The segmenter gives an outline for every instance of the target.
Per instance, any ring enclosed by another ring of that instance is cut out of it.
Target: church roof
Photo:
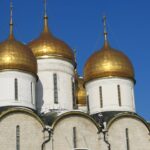
[[[72,116],[77,116],[84,117],[90,120],[99,128],[100,127],[99,125],[101,124],[97,124],[97,123],[94,118],[86,113],[79,111],[71,111],[69,112],[65,112],[60,114],[55,112],[51,113],[53,112],[50,113],[50,112],[46,114],[45,113],[42,117],[45,123],[45,124],[53,126],[55,126],[55,125],[57,122],[65,117]]]
[[[113,111],[109,112],[104,112],[92,115],[92,116],[97,123],[102,123],[99,121],[101,121],[98,115],[101,114],[103,118],[102,118],[105,123],[106,121],[107,127],[111,125],[111,123],[115,121],[117,119],[123,117],[131,117],[136,118],[142,121],[148,128],[150,131],[150,122],[148,122],[143,118],[139,115],[133,112],[125,112],[119,111],[121,112],[117,111]]]

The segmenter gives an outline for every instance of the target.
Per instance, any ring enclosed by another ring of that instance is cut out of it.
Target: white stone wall
[[[150,137],[149,132],[147,128],[144,123],[137,119],[135,118],[126,117],[119,119],[114,122],[110,127],[108,131],[108,139],[111,145],[111,150],[127,150],[126,134],[125,132],[126,128],[128,128],[128,132],[129,144],[130,150],[149,150],[150,148]]]
[[[94,123],[81,115],[82,116],[69,116],[65,117],[57,123],[57,124],[54,128],[53,134],[51,142],[47,144],[46,149],[47,150],[74,150],[73,137],[73,127],[76,127],[76,140],[77,148],[84,148],[90,150],[98,150],[103,147],[103,148],[106,147],[106,144],[104,143],[102,137],[100,140],[100,135],[97,134],[98,130]],[[106,149],[108,148],[104,149],[102,150],[108,150]]]
[[[90,114],[94,114],[99,112],[110,111],[128,111],[135,112],[134,92],[134,84],[132,80],[121,78],[100,78],[102,79],[97,79],[93,81],[88,82],[85,86],[88,97],[89,95],[89,100]],[[103,106],[101,109],[100,102],[100,93],[99,89],[100,85],[102,88],[102,96]],[[120,85],[120,92],[121,102],[121,106],[119,106],[118,91],[118,90],[117,86]]]
[[[39,121],[38,121],[33,117],[29,114],[23,113],[12,113],[3,118],[2,120],[0,117],[0,149],[3,150],[16,150],[16,126],[19,125],[20,127],[20,150],[41,150],[41,146],[44,140],[44,136],[43,131],[42,133],[43,128]]]
[[[37,87],[37,105],[38,111],[43,112],[45,113],[49,111],[49,109],[70,110],[72,110],[73,106],[72,87],[72,79],[74,76],[74,68],[72,64],[66,61],[58,59],[38,59],[38,73],[39,79]],[[58,104],[54,104],[54,91],[53,74],[55,73],[57,74],[57,78],[58,96]]]
[[[14,71],[3,71],[5,72],[0,72],[0,91],[0,107],[5,106],[21,106],[28,107],[34,109],[35,109],[35,91],[36,81],[36,77],[30,74],[24,72]],[[18,83],[18,100],[15,99],[15,79],[17,79]],[[32,83],[32,95],[31,92],[31,81]]]

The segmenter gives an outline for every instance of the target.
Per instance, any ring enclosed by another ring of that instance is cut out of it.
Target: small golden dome
[[[23,71],[32,73],[36,75],[37,71],[37,63],[36,59],[33,54],[31,50],[28,47],[21,43],[15,40],[12,34],[11,34],[8,40],[5,41],[0,44],[0,70],[13,69],[21,70]]]
[[[86,106],[86,92],[84,86],[84,81],[82,77],[79,77],[78,80],[76,92],[77,105],[80,106]]]
[[[134,70],[132,64],[126,55],[125,55],[121,52],[117,50],[110,47],[108,43],[108,41],[105,41],[103,48],[99,51],[95,52],[88,60],[85,65],[84,70],[84,78],[85,82],[98,78],[107,77],[113,77],[111,76],[129,78],[134,80]]]
[[[71,49],[67,44],[53,36],[51,32],[49,31],[48,26],[48,18],[46,15],[44,18],[44,30],[38,39],[34,40],[29,43],[29,47],[31,48],[33,52],[37,59],[38,58],[47,58],[49,57],[67,60],[73,64],[75,64],[74,55],[73,51]]]

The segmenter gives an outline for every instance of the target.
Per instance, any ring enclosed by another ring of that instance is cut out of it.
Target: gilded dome
[[[9,39],[1,43],[0,44],[0,70],[13,69],[21,70],[27,72],[29,72],[35,74],[37,73],[37,63],[36,59],[33,54],[31,50],[26,46],[23,44],[19,42],[14,39],[13,35],[10,35]]]
[[[84,70],[84,78],[85,82],[98,78],[107,77],[118,77],[129,78],[134,80],[134,69],[131,62],[130,61],[126,55],[119,51],[110,47],[108,41],[105,41],[104,45],[102,49],[94,53],[88,60],[85,65]]]
[[[86,92],[84,86],[84,81],[82,77],[79,77],[78,80],[76,92],[77,105],[80,106],[86,106]]]
[[[35,57],[30,48],[20,42],[16,40],[15,39],[13,33],[13,10],[12,1],[10,4],[10,31],[9,38],[5,41],[1,43],[0,44],[0,70],[19,70],[31,73],[35,75],[37,74],[37,62]]]
[[[38,58],[47,58],[49,57],[67,60],[73,64],[75,64],[74,55],[74,54],[70,47],[64,42],[60,40],[53,36],[51,32],[49,31],[48,26],[48,16],[44,17],[44,30],[41,34],[40,37],[35,40],[34,40],[29,43],[29,47],[31,48],[33,52],[37,59]]]

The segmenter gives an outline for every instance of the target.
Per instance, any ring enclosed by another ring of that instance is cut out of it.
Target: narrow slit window
[[[134,96],[134,92],[133,88],[131,88],[131,92],[132,100],[132,108],[135,109]]]
[[[120,85],[117,85],[118,95],[118,101],[120,107],[122,105],[121,100],[121,90]]]
[[[100,99],[100,108],[103,108],[103,98],[102,91],[102,87],[100,85],[99,89]]]
[[[33,99],[33,83],[31,81],[31,103],[34,104]]]
[[[18,81],[15,77],[14,83],[14,87],[15,89],[14,93],[15,91],[15,99],[17,102],[18,98]]]
[[[127,150],[131,150],[130,149],[129,136],[129,132],[128,128],[125,129],[126,139],[126,144]]]
[[[73,108],[76,109],[76,104],[75,91],[75,85],[74,80],[75,79],[71,78],[72,86],[72,96],[73,104]]]
[[[89,100],[89,95],[87,95],[87,112],[90,113]]]
[[[18,124],[16,127],[16,150],[20,150],[20,126]]]
[[[77,148],[77,132],[76,134],[77,130],[76,132],[76,127],[73,127],[73,147],[76,148]]]
[[[53,77],[54,91],[54,103],[57,104],[58,104],[58,92],[57,79],[57,74],[55,73],[54,72]]]

